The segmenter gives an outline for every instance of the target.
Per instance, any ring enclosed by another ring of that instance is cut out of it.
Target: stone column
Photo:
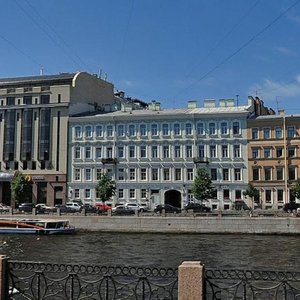
[[[204,265],[202,265],[200,261],[185,261],[179,266],[178,273],[178,300],[205,300],[204,287]]]
[[[6,273],[6,269],[7,257],[4,255],[0,255],[0,300],[4,300],[8,299],[8,284],[6,281],[7,278]]]

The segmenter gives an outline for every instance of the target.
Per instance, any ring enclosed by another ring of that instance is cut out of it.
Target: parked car
[[[283,207],[283,210],[286,212],[291,212],[298,209],[299,207],[300,209],[300,203],[292,202],[288,202],[290,203],[286,203]]]
[[[165,205],[157,205],[154,210],[155,213],[162,213],[162,212],[164,209],[166,213],[180,213],[181,211],[181,209],[168,204],[163,204]]]
[[[1,203],[0,204],[0,213],[7,212],[9,212],[10,209],[11,208]]]
[[[67,202],[66,205],[66,207],[68,207],[72,209],[77,212],[81,212],[82,208],[82,207],[79,203],[75,202]]]
[[[107,212],[107,211],[112,209],[112,208],[111,206],[104,203],[96,203],[95,205],[96,209],[100,212]]]
[[[135,214],[135,210],[129,207],[127,207],[124,205],[119,205],[113,208],[112,209],[112,213],[118,215],[130,215]]]
[[[19,212],[32,212],[32,211],[35,206],[33,203],[23,203],[19,204],[18,208]]]
[[[234,203],[234,209],[237,210],[250,210],[250,209],[246,203],[242,200],[236,200]]]
[[[211,210],[211,208],[199,203],[189,203],[189,204],[184,207],[184,208],[186,211],[191,210],[194,212],[210,212]]]
[[[144,208],[140,207],[140,205],[136,203],[125,203],[125,205],[124,203],[125,207],[133,209],[135,211],[143,211],[142,209]]]
[[[97,213],[98,211],[98,209],[94,206],[90,204],[87,204],[87,203],[83,205],[83,209],[85,209],[85,212],[90,213]]]
[[[55,211],[57,211],[57,209],[60,209],[60,212],[63,213],[74,213],[78,211],[73,208],[74,207],[64,205],[62,204],[58,204],[56,205],[55,206]]]
[[[52,207],[48,206],[44,203],[38,203],[35,207],[38,213],[46,213],[53,212],[55,211],[55,207]]]

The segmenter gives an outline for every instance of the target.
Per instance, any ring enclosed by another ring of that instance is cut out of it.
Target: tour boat
[[[47,219],[49,220],[39,219],[40,220],[32,219],[0,219],[0,234],[35,234],[42,235],[65,234],[71,234],[75,233],[75,227],[69,225],[69,221],[65,220],[53,220]]]

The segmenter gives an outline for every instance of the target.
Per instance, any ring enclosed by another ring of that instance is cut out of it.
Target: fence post
[[[7,278],[6,270],[7,258],[5,255],[0,255],[0,300],[6,300],[9,286],[8,288],[8,282],[6,282]]]
[[[204,292],[204,265],[202,265],[200,261],[185,261],[179,266],[178,273],[178,300],[204,300],[205,297]]]

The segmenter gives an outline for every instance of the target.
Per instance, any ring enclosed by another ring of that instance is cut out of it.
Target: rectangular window
[[[124,126],[122,125],[118,125],[118,136],[121,137],[125,135],[124,128]]]
[[[181,125],[177,123],[175,124],[174,125],[174,135],[180,135],[181,133],[180,126]]]
[[[151,127],[151,135],[153,136],[157,136],[158,134],[158,128],[157,124],[152,124]]]
[[[258,158],[259,158],[259,149],[255,148],[252,148],[252,158],[255,158],[253,159]]]
[[[275,130],[275,135],[276,139],[279,139],[283,137],[283,135],[282,128],[280,127],[276,127]]]
[[[147,135],[146,126],[145,124],[141,124],[140,127],[140,135],[142,136],[146,136]]]
[[[266,191],[265,189],[265,197],[266,203],[271,203],[272,201],[272,190],[267,189]]]
[[[152,179],[153,181],[157,181],[159,179],[158,174],[158,170],[159,169],[155,168],[150,169],[152,170]]]
[[[293,126],[288,126],[287,131],[288,138],[292,138],[295,137],[295,132],[296,134],[295,127]]]
[[[283,190],[282,189],[278,189],[277,192],[277,202],[283,202]]]
[[[92,158],[91,147],[92,146],[86,146],[85,149],[85,158],[87,159],[91,159]]]
[[[113,148],[111,147],[107,147],[106,150],[106,157],[109,158],[113,158]]]
[[[85,197],[86,199],[90,199],[91,197],[91,190],[89,189],[85,189]]]
[[[258,133],[258,128],[252,128],[252,139],[258,139],[259,138]]]
[[[143,181],[147,180],[147,173],[145,172],[147,172],[146,168],[141,168],[140,171],[140,180],[144,180]]]
[[[288,150],[288,157],[295,157],[295,151],[296,153],[295,147],[289,147]]]
[[[157,145],[153,145],[151,148],[151,154],[152,158],[158,158],[158,146]]]
[[[118,171],[118,180],[122,180],[121,181],[125,179],[124,174],[124,168],[119,168]]]
[[[228,158],[229,154],[228,156],[228,145],[222,145],[222,157],[224,158]]]
[[[175,171],[175,180],[180,181],[182,179],[181,176],[181,168],[176,168]]]
[[[224,199],[228,200],[230,197],[230,193],[229,189],[224,189],[223,192],[223,199]]]
[[[146,199],[147,197],[147,190],[145,189],[141,189],[141,197],[142,199]]]
[[[140,157],[142,158],[146,158],[146,146],[145,145],[141,145],[140,148]]]
[[[187,180],[189,181],[193,181],[194,180],[194,176],[193,169],[187,169]]]
[[[23,103],[26,105],[31,105],[32,103],[32,96],[24,96],[23,99]]]
[[[263,133],[264,139],[270,139],[271,137],[270,132],[271,132],[270,128],[263,128]]]
[[[113,126],[109,125],[108,125],[106,129],[107,129],[107,137],[112,137],[113,135]]]
[[[198,157],[200,158],[204,158],[205,156],[205,150],[204,145],[199,145],[198,148]]]
[[[130,145],[129,148],[129,157],[131,158],[135,158],[135,146],[134,145]]]
[[[295,175],[296,168],[293,166],[289,166],[288,169],[289,174],[289,178],[287,179],[291,180],[295,180],[296,178],[296,173]]]
[[[269,148],[264,148],[264,158],[270,158],[271,156],[271,148],[267,147]]]
[[[90,126],[86,126],[85,129],[85,137],[88,138],[92,138],[92,127]]]
[[[124,189],[118,189],[118,197],[119,199],[123,199],[124,197]]]
[[[257,168],[253,168],[252,171],[252,176],[254,181],[257,180],[259,180],[259,169]]]
[[[136,136],[136,129],[135,125],[131,125],[133,124],[129,125],[128,134],[131,138],[132,137]]]
[[[187,123],[185,126],[186,135],[191,135],[192,133],[192,124],[191,123]]]
[[[80,181],[81,177],[80,174],[80,170],[81,169],[77,168],[75,169],[74,170],[74,180],[76,181]]]
[[[221,134],[223,135],[227,135],[228,133],[228,126],[227,122],[221,122]]]
[[[97,180],[100,180],[102,175],[102,169],[101,168],[97,168],[96,171],[96,176]]]
[[[210,157],[215,158],[216,156],[216,145],[210,145]]]
[[[264,167],[265,179],[266,181],[271,180],[272,180],[271,168],[269,167]]]
[[[205,130],[204,125],[203,123],[197,123],[197,134],[200,135],[204,135],[205,134]]]
[[[96,159],[101,159],[102,155],[102,147],[96,147],[95,151],[96,157]]]
[[[277,180],[283,180],[283,167],[277,167],[276,170],[276,176]]]
[[[96,137],[102,137],[103,135],[103,127],[101,125],[97,125],[96,128]]]
[[[167,124],[163,124],[162,127],[162,133],[164,136],[168,136],[169,134],[169,125]]]
[[[229,169],[227,168],[223,168],[222,175],[223,173],[223,179],[224,181],[228,181],[229,179]]]
[[[217,180],[217,168],[211,168],[210,171],[211,180],[213,180],[213,181]]]
[[[164,168],[163,171],[163,179],[167,181],[168,180],[170,180],[170,172],[169,168]]]
[[[191,158],[192,156],[192,145],[186,145],[186,158]]]
[[[278,158],[283,156],[283,148],[282,147],[278,147],[277,149],[276,147],[276,157]]]
[[[132,199],[136,198],[135,197],[135,189],[130,189],[129,192],[129,197]]]
[[[236,121],[237,122],[233,122],[233,135],[237,135],[240,134],[240,123]]]
[[[236,200],[240,200],[242,197],[241,198],[242,194],[242,191],[240,190],[235,190],[235,198]]]
[[[240,158],[241,156],[241,150],[240,145],[233,145],[234,154],[234,158]]]
[[[76,146],[74,149],[74,158],[76,159],[80,159],[81,157],[81,147],[80,146]]]
[[[86,169],[85,170],[85,180],[87,181],[91,181],[92,180],[91,175],[91,170],[92,169],[88,168]]]
[[[163,158],[170,158],[169,147],[169,145],[164,145],[163,148]]]
[[[76,126],[75,129],[75,138],[81,138],[81,127],[80,126]]]
[[[209,134],[211,135],[215,135],[216,133],[216,127],[215,123],[209,123]]]
[[[80,190],[78,189],[74,189],[74,198],[76,199],[80,198]]]
[[[174,149],[175,153],[173,154],[175,154],[175,158],[181,158],[181,146],[179,145],[175,145]]]
[[[129,171],[129,179],[131,180],[135,180],[136,169],[134,168],[130,168]]]
[[[235,181],[240,181],[241,179],[241,169],[240,168],[236,168],[235,167],[234,172]]]

